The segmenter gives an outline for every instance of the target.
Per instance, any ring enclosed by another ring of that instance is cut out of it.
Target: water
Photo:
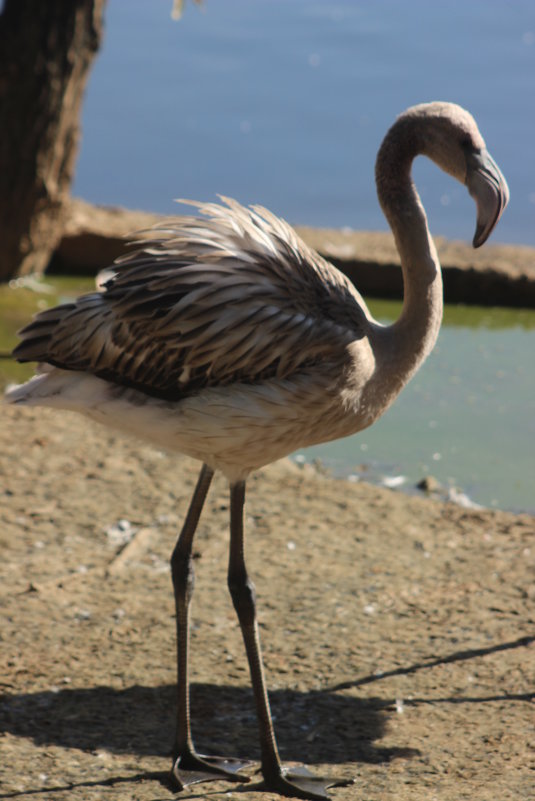
[[[384,132],[399,112],[411,104],[434,99],[455,100],[472,111],[509,182],[513,199],[494,240],[535,245],[535,182],[532,150],[535,137],[535,8],[534,0],[451,0],[444,2],[381,0],[372,3],[344,0],[204,0],[204,12],[187,1],[181,22],[170,21],[171,0],[111,0],[107,9],[107,39],[91,74],[83,120],[83,139],[74,192],[92,201],[173,213],[175,196],[211,200],[219,192],[246,202],[260,202],[294,223],[366,229],[387,228],[375,197],[373,171],[375,155]],[[470,241],[475,224],[473,204],[464,188],[421,159],[415,173],[434,233]]]
[[[422,478],[431,475],[443,486],[445,498],[453,490],[467,495],[473,502],[488,507],[535,512],[534,458],[535,428],[535,405],[532,350],[535,328],[535,312],[460,306],[446,308],[444,324],[434,351],[388,412],[369,429],[349,438],[302,451],[298,455],[308,460],[319,459],[337,476],[349,474],[411,491]],[[399,316],[400,303],[374,301],[369,304],[375,316],[386,322]]]
[[[446,308],[444,322],[434,351],[385,416],[369,429],[353,437],[297,453],[307,460],[320,459],[336,476],[356,475],[372,481],[391,481],[402,490],[414,491],[415,483],[428,475],[434,476],[446,489],[457,488],[478,504],[516,511],[535,511],[535,497],[533,475],[533,444],[535,440],[535,394],[533,390],[533,344],[535,329],[535,311],[456,306]],[[0,352],[8,352],[16,342],[15,332],[38,310],[63,302],[93,287],[90,280],[49,278],[45,284],[46,292],[0,287]],[[0,359],[0,390],[6,383],[26,381],[34,367]],[[400,303],[388,301],[374,301],[369,304],[373,314],[384,323],[399,316]]]

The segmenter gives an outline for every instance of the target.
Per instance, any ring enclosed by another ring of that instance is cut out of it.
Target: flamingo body
[[[291,228],[262,209],[249,210],[230,200],[227,206],[204,205],[199,207],[210,219],[182,218],[153,232],[159,235],[141,251],[123,260],[101,290],[39,315],[25,330],[15,356],[47,363],[43,371],[7,397],[19,405],[44,405],[77,411],[99,422],[146,439],[159,446],[185,453],[223,472],[232,481],[244,478],[253,470],[305,446],[349,435],[372,423],[393,399],[371,389],[381,353],[373,347],[381,327],[374,323],[361,296],[345,276],[300,241]]]

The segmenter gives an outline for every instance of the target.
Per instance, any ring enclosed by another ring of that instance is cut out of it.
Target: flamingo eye
[[[480,148],[474,146],[472,139],[469,135],[466,135],[461,138],[460,145],[462,149],[466,152],[476,153],[480,151]]]

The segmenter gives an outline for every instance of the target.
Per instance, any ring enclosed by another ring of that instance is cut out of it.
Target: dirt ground
[[[265,661],[281,755],[287,763],[307,763],[314,772],[355,778],[355,785],[331,790],[335,801],[434,801],[532,799],[535,795],[535,551],[533,518],[494,511],[471,511],[358,483],[344,483],[284,462],[264,470],[249,481],[247,516],[249,569],[256,583]],[[173,604],[168,559],[196,478],[196,464],[117,437],[73,415],[3,408],[0,417],[1,526],[0,723],[0,799],[162,801],[176,797],[166,782],[174,724],[175,662]],[[228,496],[224,480],[218,479],[210,493],[196,542],[197,583],[193,611],[192,660],[194,737],[200,751],[258,757],[255,717],[241,638],[226,588]],[[202,784],[177,797],[266,801],[277,796],[256,790],[253,784],[239,788],[222,783]]]

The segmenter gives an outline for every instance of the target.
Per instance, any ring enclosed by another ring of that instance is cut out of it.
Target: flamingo
[[[251,472],[300,448],[353,434],[371,425],[390,405],[433,348],[441,322],[443,302],[440,265],[420,199],[411,177],[411,162],[421,153],[466,186],[477,204],[477,226],[472,245],[479,247],[486,241],[508,202],[507,183],[488,151],[474,119],[466,110],[452,103],[434,102],[413,106],[400,115],[385,136],[377,156],[376,181],[379,200],[394,235],[401,262],[405,297],[399,320],[385,327],[374,320],[360,294],[342,273],[302,242],[288,224],[260,206],[245,207],[224,197],[219,204],[192,203],[200,212],[156,225],[148,242],[115,263],[100,290],[40,313],[22,331],[13,355],[20,361],[39,361],[36,376],[7,392],[7,401],[20,405],[40,405],[77,411],[92,419],[200,460],[202,467],[184,523],[171,557],[177,628],[178,698],[172,776],[176,790],[210,779],[250,780],[240,771],[253,763],[248,760],[197,754],[191,734],[188,665],[189,611],[194,582],[192,541],[214,472],[220,469],[230,484],[230,544],[228,584],[244,639],[259,723],[264,788],[285,795],[308,799],[328,799],[327,788],[341,782],[282,766],[272,723],[258,633],[254,586],[247,572],[244,548],[244,507],[246,480]]]

